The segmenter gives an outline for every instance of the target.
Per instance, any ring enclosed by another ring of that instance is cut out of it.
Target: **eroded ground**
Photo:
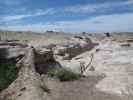
[[[50,90],[50,93],[42,93],[43,91],[36,87],[36,85],[32,87],[28,82],[28,86],[29,87],[25,86],[32,92],[25,92],[21,94],[21,95],[17,97],[17,100],[22,100],[23,97],[27,100],[30,98],[32,98],[32,100],[44,100],[42,99],[51,100],[132,100],[133,96],[133,34],[131,33],[112,33],[110,37],[108,37],[104,34],[96,33],[98,34],[86,34],[86,36],[83,36],[83,34],[79,35],[87,38],[91,39],[93,43],[97,43],[99,44],[90,49],[86,49],[86,45],[82,48],[87,50],[83,51],[85,50],[80,50],[84,44],[85,44],[84,39],[75,40],[71,39],[71,36],[75,36],[73,33],[72,35],[57,33],[56,34],[37,35],[32,36],[32,37],[29,36],[26,38],[30,37],[29,41],[27,42],[29,46],[32,46],[37,49],[41,50],[40,52],[46,51],[46,47],[50,44],[54,44],[58,45],[57,48],[56,48],[52,50],[58,49],[62,51],[58,52],[63,54],[59,55],[58,53],[50,57],[55,57],[56,61],[63,67],[71,70],[77,73],[80,73],[86,76],[87,77],[82,78],[79,80],[67,82],[59,82],[58,80],[49,78],[44,76],[45,75],[36,76],[40,78],[41,78]],[[72,48],[74,48],[74,51],[70,52],[63,51],[67,49],[70,44],[72,44]],[[81,73],[81,62],[83,66],[87,66],[83,72]],[[78,53],[71,58],[66,54],[76,54],[74,53],[78,51]],[[50,64],[42,64],[42,68],[43,67]],[[31,75],[33,79],[34,74],[28,74],[27,72],[27,75]],[[29,76],[23,75],[27,78]],[[41,84],[38,81],[37,82],[37,84]],[[42,58],[46,60],[46,57]],[[75,48],[75,43],[77,47]],[[52,59],[48,57],[47,59]],[[25,97],[27,96],[28,97],[29,94],[29,98]],[[91,46],[89,45],[87,44],[87,46]],[[27,84],[27,83],[23,83],[23,84]],[[79,45],[80,43],[81,47]],[[44,61],[43,59],[42,62]],[[35,99],[34,97],[35,94]]]

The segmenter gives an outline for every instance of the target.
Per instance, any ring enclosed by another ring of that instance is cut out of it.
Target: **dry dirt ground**
[[[95,85],[101,80],[102,80],[103,77],[102,76],[100,77],[101,76],[97,77],[93,76],[91,77],[83,78],[79,80],[70,82],[60,82],[56,80],[51,79],[47,80],[47,85],[49,88],[51,92],[49,93],[47,99],[50,100],[129,100],[127,99],[123,99],[118,95],[112,94],[114,93],[109,93],[103,92],[97,89],[96,89]]]
[[[95,67],[95,71],[91,72],[90,72],[88,68],[84,73],[87,77],[80,80],[75,81],[71,82],[66,82],[60,83],[60,82],[51,80],[47,81],[48,87],[51,89],[50,100],[133,100],[133,62],[132,64],[133,58],[133,44],[131,41],[127,43],[127,40],[132,39],[133,35],[131,34],[123,34],[121,37],[121,34],[115,34],[110,38],[106,38],[98,42],[101,44],[91,51],[88,52],[88,51],[80,55],[80,57],[84,57],[88,56],[93,53],[94,57],[91,65]],[[95,52],[96,49],[99,49],[99,52]],[[126,45],[124,44],[130,44],[130,46]]]
[[[112,32],[111,37],[107,37],[103,34],[97,33],[99,34],[88,34],[89,37],[94,41],[99,43],[99,45],[92,50],[90,51],[85,52],[82,54],[78,56],[80,56],[84,58],[89,57],[91,53],[92,54],[94,55],[93,62],[92,60],[91,66],[94,66],[95,70],[91,72],[88,68],[83,74],[87,76],[86,77],[79,80],[68,82],[59,82],[58,80],[54,79],[47,78],[43,78],[44,81],[50,90],[50,91],[51,92],[46,95],[45,94],[46,100],[133,100],[133,41],[128,41],[129,39],[132,40],[133,38],[133,33],[113,33]],[[24,39],[29,40],[29,45],[40,46],[46,45],[52,43],[58,43],[56,44],[65,43],[72,35],[68,34],[54,33],[47,33],[44,35],[40,34],[38,35],[32,34],[32,36],[28,35],[27,37],[23,32],[23,38],[19,38],[21,37],[21,35],[15,38],[18,39]]]

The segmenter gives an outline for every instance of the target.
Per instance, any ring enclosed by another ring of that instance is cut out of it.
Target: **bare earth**
[[[87,68],[83,74],[87,77],[82,78],[79,80],[67,82],[60,82],[56,79],[52,79],[44,76],[42,75],[41,77],[46,84],[50,90],[50,93],[44,93],[43,95],[45,100],[133,100],[133,40],[133,33],[111,33],[111,37],[107,37],[106,35],[102,33],[96,33],[98,34],[91,33],[93,34],[87,34],[88,37],[93,41],[97,43],[99,43],[99,45],[92,49],[93,50],[83,52],[83,53],[78,55],[71,60],[59,60],[61,64],[67,65],[65,67],[70,64],[71,69],[77,71],[78,73],[79,69],[79,66],[78,68],[79,61],[83,61],[86,66],[91,60],[90,55],[94,56],[90,65],[91,66],[93,66],[95,70],[93,71],[90,70],[90,67]],[[15,36],[17,37],[9,36],[8,36],[9,38],[14,39],[24,40],[28,40],[28,44],[37,48],[48,45],[49,44],[66,44],[72,36],[76,35],[75,34],[65,33],[52,33],[38,34],[40,35],[30,33],[29,35],[25,33],[21,34]],[[32,99],[35,100],[44,100],[39,98],[37,99]],[[3,39],[7,37],[2,35]],[[7,33],[7,35],[10,35],[10,34]],[[130,40],[132,41],[127,41]],[[78,58],[80,59],[75,59]],[[20,100],[22,99],[17,99]]]

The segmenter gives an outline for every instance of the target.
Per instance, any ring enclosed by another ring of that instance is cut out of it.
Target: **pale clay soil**
[[[90,51],[84,52],[76,57],[80,57],[79,61],[84,61],[87,65],[90,61],[90,55],[93,54],[94,56],[92,61],[91,66],[94,66],[95,70],[96,71],[90,71],[89,68],[83,73],[86,77],[79,80],[68,82],[60,82],[56,79],[44,78],[43,77],[44,81],[50,90],[50,93],[45,93],[44,96],[46,100],[133,100],[133,42],[129,43],[132,45],[129,47],[123,46],[122,48],[121,43],[126,43],[125,39],[133,38],[133,34],[126,34],[122,35],[122,36],[118,34],[113,35],[113,37],[109,38],[103,38],[106,36],[98,35],[90,36],[91,39],[99,43],[100,44]],[[60,43],[64,43],[67,41],[63,38],[67,38],[71,37],[67,35],[59,35],[59,37],[55,35],[51,37],[51,36],[48,35],[47,37],[42,37],[38,36],[38,39],[34,39],[29,42],[29,45],[33,45],[36,47],[46,45],[51,43],[55,43],[60,44]],[[75,62],[79,62],[73,58],[70,62],[68,61],[62,61],[63,63],[67,63],[71,64],[71,69],[76,70],[78,71],[78,67],[75,67]],[[95,49],[99,49],[98,53]],[[40,100],[42,99],[37,99]]]
[[[89,77],[76,81],[70,82],[65,82],[61,83],[57,81],[47,81],[48,87],[51,89],[50,100],[132,100],[133,98],[133,52],[133,48],[131,47],[121,47],[119,42],[118,44],[118,42],[107,39],[108,40],[103,40],[99,46],[95,48],[99,48],[101,50],[100,51],[94,54],[94,58],[92,64],[95,68],[96,69],[94,72],[90,72],[89,70],[84,73],[84,74]],[[83,54],[80,55],[85,57],[91,53],[94,53],[95,50],[90,51],[92,52],[86,52],[85,55]]]

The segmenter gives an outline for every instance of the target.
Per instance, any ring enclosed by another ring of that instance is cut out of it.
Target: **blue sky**
[[[71,32],[80,32],[84,31],[93,32],[133,32],[133,0],[0,0],[0,29],[8,30],[12,30],[33,31],[37,31],[42,32],[48,30],[62,31]]]

